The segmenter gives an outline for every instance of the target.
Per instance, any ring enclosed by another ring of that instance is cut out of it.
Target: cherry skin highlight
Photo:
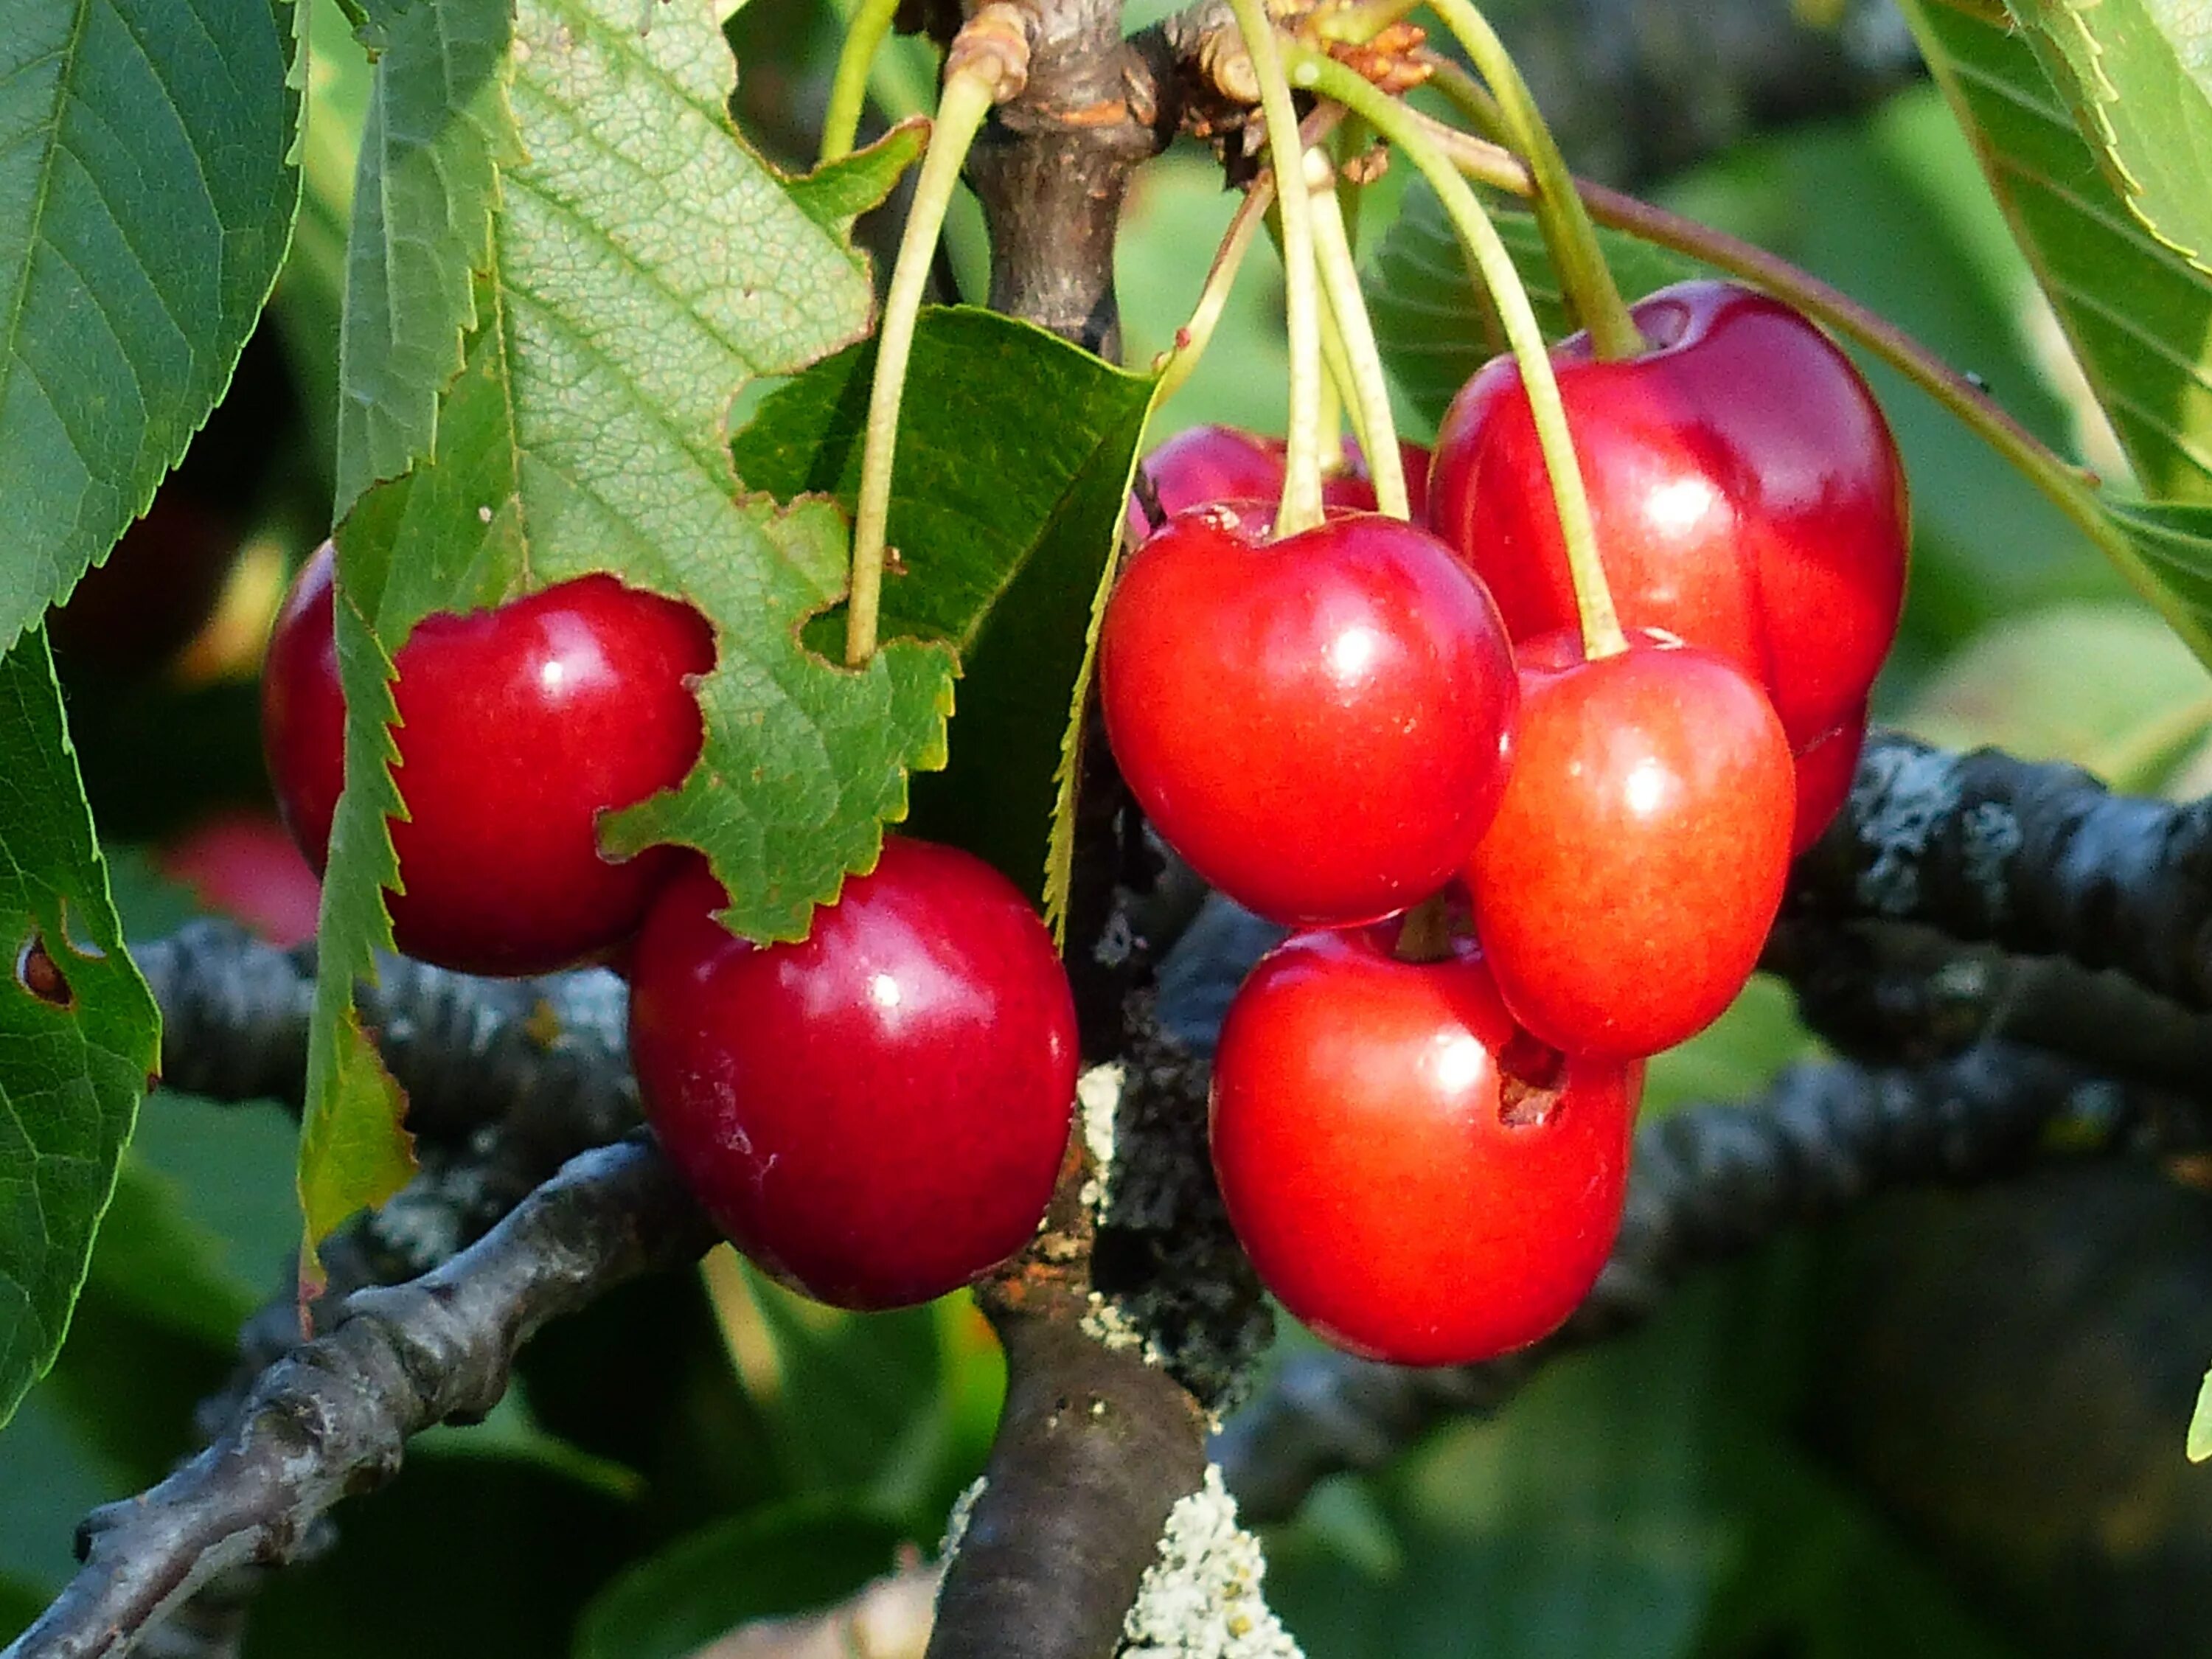
[[[1297,935],[1261,961],[1231,1001],[1214,1063],[1211,1102],[1212,1156],[1230,1218],[1262,1281],[1294,1316],[1334,1345],[1370,1358],[1412,1366],[1476,1363],[1540,1339],[1559,1326],[1587,1292],[1607,1259],[1621,1218],[1640,1064],[1553,1053],[1532,1041],[1509,1016],[1479,952],[1463,940],[1442,961],[1397,961],[1381,928]]]
[[[1728,283],[1704,281],[1663,289],[1632,308],[1650,349],[1630,361],[1595,362],[1586,335],[1566,340],[1552,353],[1613,599],[1624,628],[1659,629],[1723,655],[1765,687],[1795,750],[1826,735],[1863,702],[1895,635],[1905,588],[1909,518],[1903,465],[1876,403],[1850,361],[1812,323],[1780,301]],[[1519,373],[1509,357],[1487,363],[1455,398],[1440,430],[1430,489],[1431,525],[1489,581],[1515,641],[1575,624],[1577,615],[1557,515]]]
[[[1642,1057],[1674,1045],[1717,1019],[1749,978],[1782,901],[1796,808],[1796,777],[1787,743],[1765,696],[1732,665],[1708,651],[1638,642],[1626,651],[1584,663],[1573,635],[1555,635],[1527,643],[1520,653],[1522,699],[1514,764],[1495,822],[1468,867],[1476,928],[1507,1008],[1540,1040],[1565,1051]]]
[[[404,891],[389,895],[396,945],[404,954],[465,972],[516,975],[555,971],[611,949],[631,934],[680,854],[665,847],[616,863],[599,853],[598,817],[678,784],[699,756],[703,726],[686,678],[705,673],[714,661],[711,629],[690,607],[596,574],[546,588],[489,611],[425,617],[397,651],[395,782],[410,817],[390,823]],[[263,675],[264,750],[283,820],[316,871],[324,869],[343,772],[343,708],[333,632],[334,555],[327,544],[301,570],[276,622]]]
[[[1248,908],[1286,925],[1338,926],[1369,921],[1413,904],[1441,888],[1465,861],[1490,819],[1501,790],[1517,690],[1504,631],[1480,583],[1425,532],[1377,515],[1350,515],[1278,542],[1264,543],[1233,509],[1211,508],[1175,519],[1132,555],[1105,612],[1099,644],[1100,691],[1109,739],[1123,774],[1156,828],[1203,878]]]
[[[841,1307],[878,1310],[922,1302],[957,1288],[1016,1252],[1033,1236],[1055,1183],[1072,1119],[1077,1051],[1073,1000],[1048,932],[1016,888],[965,852],[890,836],[873,872],[848,879],[838,903],[820,908],[805,942],[757,947],[732,937],[714,917],[726,902],[721,886],[695,860],[654,904],[631,954],[630,1048],[647,1114],[676,1167],[733,1243],[765,1271],[805,1294]]]

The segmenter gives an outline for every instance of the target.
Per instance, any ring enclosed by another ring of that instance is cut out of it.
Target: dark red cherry
[[[1483,588],[1439,542],[1417,528],[1376,515],[1349,515],[1275,543],[1262,542],[1233,509],[1205,509],[1175,519],[1132,555],[1106,611],[1099,645],[1100,690],[1109,739],[1123,774],[1156,828],[1202,877],[1252,910],[1289,925],[1347,925],[1389,915],[1437,891],[1467,860],[1498,800],[1517,693],[1504,630]]]
[[[1837,729],[1804,749],[1795,757],[1796,799],[1791,848],[1793,857],[1803,853],[1818,841],[1847,802],[1867,733],[1867,711],[1862,706]]]
[[[1017,1251],[1034,1233],[1054,1187],[1070,1127],[1077,1054],[1073,996],[1048,933],[1020,893],[988,866],[961,851],[891,836],[873,872],[849,878],[837,903],[818,908],[805,941],[758,948],[731,936],[713,915],[726,902],[721,887],[696,862],[657,901],[631,951],[631,1052],[647,1115],[676,1166],[730,1238],[764,1270],[815,1298],[848,1308],[885,1308],[921,1302],[957,1288]]]
[[[1585,335],[1565,341],[1552,355],[1589,493],[1600,553],[1623,626],[1664,631],[1727,658],[1765,688],[1794,749],[1819,739],[1863,702],[1895,634],[1902,601],[1909,535],[1905,479],[1895,445],[1871,393],[1847,358],[1809,321],[1778,300],[1709,280],[1662,289],[1632,308],[1650,349],[1629,361],[1596,362]],[[1430,490],[1431,523],[1490,583],[1515,641],[1576,624],[1577,614],[1554,505],[1517,368],[1503,356],[1482,368],[1455,399],[1440,431]]]
[[[1540,1339],[1561,1324],[1586,1293],[1606,1261],[1621,1216],[1641,1064],[1557,1054],[1514,1023],[1473,944],[1462,940],[1444,960],[1414,963],[1395,959],[1382,928],[1297,935],[1260,963],[1231,1001],[1213,1066],[1211,1111],[1212,1159],[1231,1221],[1262,1280],[1291,1313],[1338,1347],[1395,1364],[1431,1365],[1475,1363]]]
[[[424,617],[396,653],[395,781],[409,816],[390,824],[403,889],[390,896],[395,942],[405,954],[465,972],[527,975],[570,965],[611,948],[633,933],[678,853],[665,847],[617,863],[598,851],[599,817],[678,784],[698,757],[703,730],[689,679],[714,665],[712,631],[691,607],[594,574],[528,594],[491,611]],[[303,568],[279,616],[263,673],[264,748],[284,821],[316,870],[323,869],[343,774],[343,711],[333,630],[334,558],[327,544]]]

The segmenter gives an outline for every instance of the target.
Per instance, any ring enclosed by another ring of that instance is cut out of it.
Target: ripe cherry
[[[1584,663],[1573,635],[1553,635],[1525,644],[1520,655],[1522,698],[1514,763],[1495,822],[1468,867],[1476,928],[1506,1006],[1535,1036],[1568,1052],[1647,1056],[1682,1041],[1718,1017],[1751,975],[1783,897],[1795,809],[1795,775],[1786,741],[1765,696],[1729,663],[1708,651],[1638,642],[1626,651]]]
[[[696,862],[655,902],[631,954],[630,1048],[647,1114],[676,1166],[731,1239],[766,1271],[805,1293],[844,1308],[881,1309],[924,1301],[955,1289],[1012,1255],[1033,1236],[1054,1186],[1070,1127],[1077,1054],[1073,997],[1048,934],[1020,893],[987,864],[954,849],[892,836],[873,872],[848,879],[839,902],[818,909],[804,943],[757,947],[730,936],[713,915],[726,902],[721,887]]]
[[[1419,1366],[1477,1362],[1538,1340],[1559,1326],[1584,1296],[1605,1262],[1620,1218],[1641,1064],[1554,1053],[1516,1026],[1474,945],[1459,940],[1444,960],[1415,963],[1394,958],[1384,928],[1297,935],[1262,960],[1237,994],[1223,1025],[1212,1079],[1212,1158],[1232,1224],[1262,1280],[1293,1315],[1334,1345],[1373,1359]]]
[[[1862,706],[1837,729],[1803,749],[1796,757],[1796,801],[1791,843],[1792,858],[1801,854],[1818,841],[1847,802],[1867,733],[1867,711]]]
[[[1124,775],[1157,829],[1201,876],[1250,909],[1285,924],[1333,926],[1366,921],[1415,903],[1443,886],[1472,852],[1498,802],[1517,692],[1505,634],[1482,586],[1435,539],[1419,529],[1372,514],[1345,517],[1267,544],[1231,509],[1201,509],[1172,520],[1133,554],[1105,611],[1098,650],[1101,695],[1109,738]]]
[[[1204,426],[1187,429],[1165,441],[1142,463],[1152,502],[1160,512],[1159,523],[1189,509],[1224,501],[1275,502],[1285,483],[1285,441],[1224,426]],[[1378,507],[1371,478],[1357,442],[1346,441],[1344,469],[1323,478],[1324,503],[1329,507],[1372,513]],[[1401,440],[1401,454],[1417,519],[1425,502],[1431,453],[1423,446]],[[1156,528],[1140,492],[1129,503],[1127,538],[1132,547]]]
[[[409,817],[390,822],[403,890],[389,896],[396,945],[405,954],[462,971],[512,975],[552,971],[607,950],[630,935],[679,853],[665,847],[616,863],[599,853],[598,817],[678,784],[698,757],[702,720],[686,678],[708,672],[715,656],[710,629],[690,607],[596,574],[546,588],[489,611],[425,617],[396,653],[396,782]],[[318,872],[324,867],[343,772],[343,709],[333,630],[334,557],[327,544],[302,569],[278,617],[263,673],[264,751],[285,823]]]
[[[240,922],[256,937],[281,946],[290,947],[313,938],[317,928],[321,884],[279,820],[265,811],[231,811],[211,817],[155,851],[152,861],[161,874],[190,889],[202,908]]]
[[[1778,301],[1724,283],[1693,281],[1658,291],[1632,308],[1650,349],[1630,361],[1595,362],[1585,335],[1564,342],[1553,355],[1613,599],[1624,627],[1660,629],[1726,657],[1765,687],[1795,750],[1826,735],[1863,702],[1895,634],[1902,600],[1908,542],[1907,489],[1896,447],[1871,393],[1847,358],[1805,318]],[[1577,614],[1556,514],[1518,370],[1503,357],[1482,368],[1453,401],[1439,435],[1430,495],[1431,523],[1489,581],[1515,641],[1574,624]]]

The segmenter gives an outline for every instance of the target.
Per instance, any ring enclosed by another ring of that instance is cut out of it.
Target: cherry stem
[[[1263,0],[1229,0],[1258,88],[1272,163],[1279,185],[1277,193],[1285,278],[1285,325],[1289,349],[1289,400],[1284,490],[1274,523],[1277,538],[1299,533],[1322,522],[1321,476],[1321,399],[1322,358],[1318,275],[1315,264],[1310,199],[1302,184],[1304,144],[1276,35]]]
[[[921,166],[884,307],[865,433],[854,526],[845,656],[848,666],[865,665],[876,649],[893,465],[902,392],[923,295],[946,212],[969,147],[995,104],[1018,94],[1026,79],[1029,50],[1024,14],[1007,0],[992,0],[964,23],[948,52],[945,80],[927,150]]]
[[[1439,893],[1407,911],[1403,917],[1393,951],[1398,959],[1413,964],[1441,961],[1451,954],[1451,927],[1444,896]]]
[[[1507,125],[1504,112],[1488,89],[1454,59],[1437,52],[1425,50],[1417,55],[1419,62],[1430,73],[1425,84],[1437,88],[1483,137],[1503,143]]]
[[[1384,368],[1361,292],[1353,252],[1335,192],[1335,172],[1325,150],[1318,147],[1308,150],[1306,183],[1310,191],[1316,264],[1325,298],[1334,319],[1350,382],[1355,424],[1382,513],[1401,520],[1410,520],[1411,511]]]
[[[1526,160],[1536,187],[1533,199],[1538,222],[1564,293],[1578,320],[1589,332],[1594,354],[1602,361],[1624,361],[1641,355],[1647,349],[1608,267],[1594,225],[1565,159],[1513,59],[1485,15],[1469,0],[1426,0],[1460,44],[1492,92],[1506,137]]]
[[[1556,379],[1533,308],[1509,252],[1473,191],[1429,134],[1420,117],[1343,65],[1318,53],[1293,47],[1292,76],[1297,85],[1342,104],[1367,121],[1411,159],[1435,190],[1480,278],[1492,296],[1522,380],[1557,510],[1577,604],[1584,655],[1592,661],[1627,649],[1599,557],[1588,497]]]
[[[2185,640],[2201,641],[2204,631],[2153,572],[2125,531],[2104,508],[2094,480],[2080,467],[2051,451],[1984,392],[1904,330],[1831,286],[1778,257],[1734,236],[1604,186],[1581,180],[1577,190],[1596,222],[1698,260],[1775,295],[1887,364],[1928,394],[2035,486],[2081,531]],[[1470,178],[1517,197],[1530,198],[1538,187],[1526,164],[1504,149],[1408,111],[1413,123]]]
[[[842,160],[854,150],[866,105],[870,76],[877,54],[890,30],[899,0],[862,0],[848,25],[833,77],[818,155],[819,164]]]

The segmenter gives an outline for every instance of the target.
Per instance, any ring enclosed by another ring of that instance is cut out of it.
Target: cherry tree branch
[[[410,1284],[356,1291],[333,1328],[267,1370],[216,1441],[144,1495],[97,1510],[78,1528],[81,1572],[0,1659],[84,1659],[126,1653],[149,1626],[218,1575],[250,1564],[282,1564],[339,1499],[374,1488],[397,1474],[407,1438],[434,1423],[480,1418],[504,1395],[516,1351],[540,1327],[641,1274],[693,1261],[714,1241],[714,1231],[650,1141],[637,1138],[579,1157],[475,1244]]]
[[[1334,1355],[1298,1357],[1215,1439],[1212,1449],[1248,1520],[1286,1519],[1320,1479],[1337,1472],[1370,1468],[1404,1450],[1444,1417],[1495,1413],[1553,1357],[1640,1326],[1693,1271],[1741,1254],[1785,1230],[1833,1218],[1879,1191],[1914,1183],[1984,1182],[2014,1172],[2034,1153],[2045,1130],[2062,1120],[2082,1132],[2068,1140],[2114,1148],[2137,1135],[2192,1144],[2203,1140],[2205,1109],[2144,1091],[2123,1089],[2064,1060],[2021,1047],[1987,1042],[1941,1065],[1917,1070],[1865,1068],[1848,1062],[1795,1067],[1761,1101],[1679,1109],[1639,1132],[1624,1225],[1610,1261],[1589,1299],[1558,1335],[1484,1365],[1408,1370]]]

